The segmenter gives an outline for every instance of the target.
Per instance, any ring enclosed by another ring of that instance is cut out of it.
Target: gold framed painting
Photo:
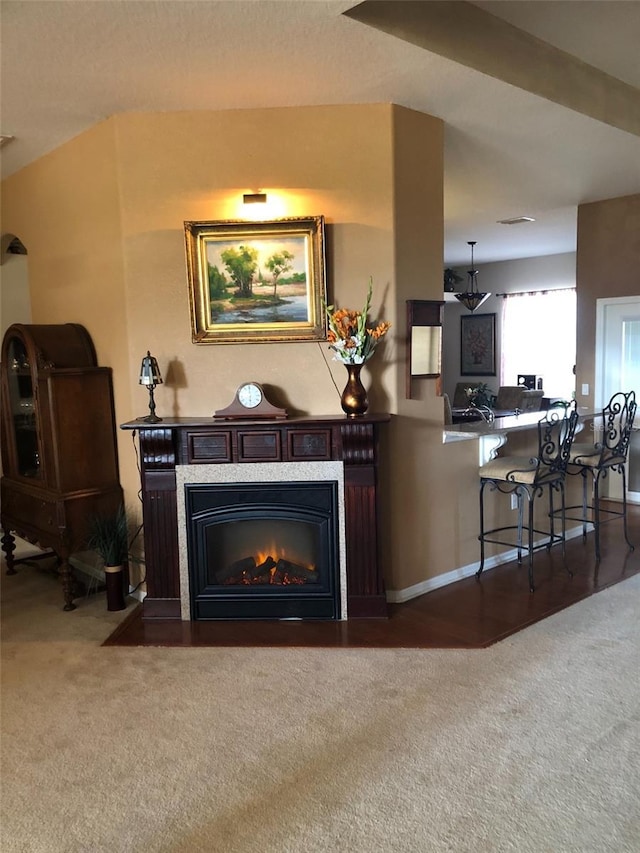
[[[236,221],[190,221],[184,223],[193,343],[295,342],[326,340],[326,321],[323,305],[326,293],[324,217],[315,216],[258,222]]]

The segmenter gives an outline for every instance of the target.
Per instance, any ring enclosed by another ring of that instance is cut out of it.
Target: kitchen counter
[[[546,411],[540,411],[529,413],[495,418],[492,422],[480,421],[446,425],[443,432],[443,443],[450,443],[462,440],[479,439],[479,459],[480,465],[484,464],[496,454],[497,450],[507,442],[510,434],[524,430],[535,429],[538,423],[545,415]],[[578,407],[579,418],[577,432],[583,428],[584,421],[593,418],[594,412],[590,407]]]

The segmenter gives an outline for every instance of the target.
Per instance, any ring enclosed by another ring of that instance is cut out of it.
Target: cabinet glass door
[[[9,393],[9,402],[17,469],[16,473],[21,476],[35,478],[41,477],[41,467],[34,399],[34,389],[30,364],[27,351],[23,341],[16,337],[10,340],[7,352],[7,373]]]

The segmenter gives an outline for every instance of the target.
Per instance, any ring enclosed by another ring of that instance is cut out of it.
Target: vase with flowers
[[[384,337],[390,327],[390,323],[382,321],[373,326],[368,326],[368,315],[372,297],[373,283],[370,277],[365,305],[361,311],[346,309],[337,309],[332,305],[325,305],[328,322],[328,339],[335,354],[334,359],[346,365],[349,379],[341,396],[341,407],[350,418],[364,415],[368,407],[368,403],[366,390],[360,379],[360,372],[363,364],[371,358],[377,346]]]

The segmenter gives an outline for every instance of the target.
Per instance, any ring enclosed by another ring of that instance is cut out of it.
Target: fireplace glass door
[[[191,609],[192,619],[339,619],[339,563],[337,497],[337,482],[317,482],[232,484],[186,484],[185,491]]]

